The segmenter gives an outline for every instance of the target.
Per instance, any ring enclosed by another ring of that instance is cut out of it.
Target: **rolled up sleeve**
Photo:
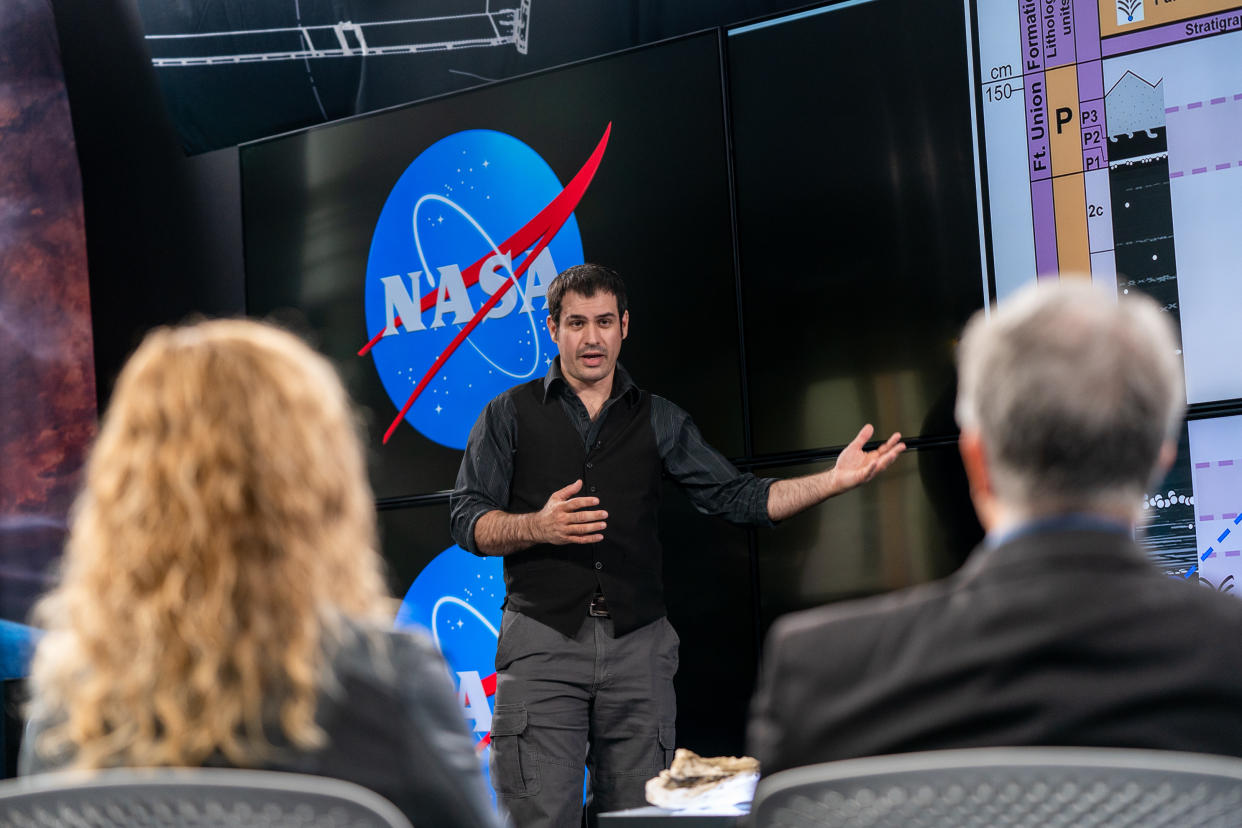
[[[450,500],[450,531],[457,545],[476,555],[483,556],[475,540],[475,527],[480,517],[490,511],[502,510],[508,505],[513,471],[513,452],[516,445],[516,412],[509,395],[500,395],[486,406],[471,430]]]

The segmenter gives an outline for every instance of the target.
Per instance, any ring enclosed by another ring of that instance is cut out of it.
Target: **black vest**
[[[603,541],[595,544],[539,545],[504,557],[504,574],[507,592],[505,608],[517,611],[572,637],[588,615],[589,603],[598,588],[606,596],[616,635],[623,635],[664,616],[661,549],[658,537],[658,510],[661,492],[662,465],[651,424],[651,397],[642,390],[615,400],[608,409],[596,443],[588,449],[554,392],[544,397],[544,381],[540,378],[513,389],[517,421],[517,445],[508,513],[526,513],[541,510],[551,493],[581,478],[584,483],[578,496],[597,496],[608,517]]]

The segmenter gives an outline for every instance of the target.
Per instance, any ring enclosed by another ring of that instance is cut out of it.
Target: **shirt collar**
[[[1032,519],[998,532],[992,532],[987,535],[984,542],[988,548],[994,548],[1022,537],[1049,532],[1082,531],[1093,531],[1117,534],[1129,538],[1133,537],[1132,527],[1123,521],[1093,513],[1065,513]]]
[[[1134,543],[1132,527],[1129,523],[1098,514],[1086,513],[1068,513],[1041,517],[989,534],[954,576],[962,585],[991,572],[990,577],[1001,571],[1020,574],[1072,567],[1107,568],[1114,573],[1120,567],[1152,567],[1151,559]],[[1040,541],[1042,535],[1052,537],[1052,541]]]
[[[543,381],[543,402],[547,402],[551,396],[562,391],[572,393],[571,389],[562,372],[558,355],[551,363]],[[632,403],[638,394],[638,389],[631,377],[623,366],[618,362],[615,367],[613,383],[609,399],[616,399],[623,396]]]

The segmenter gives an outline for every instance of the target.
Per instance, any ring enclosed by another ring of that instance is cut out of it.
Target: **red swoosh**
[[[596,147],[584,165],[560,193],[531,220],[498,246],[499,253],[515,256],[523,251],[530,250],[514,272],[512,278],[504,282],[480,308],[437,358],[424,375],[384,435],[382,442],[386,444],[415,401],[421,394],[429,382],[514,283],[529,267],[560,230],[584,195],[602,160],[613,124],[609,123]],[[464,285],[468,288],[477,283],[483,262],[492,255],[491,250],[462,273]],[[420,311],[426,311],[435,305],[437,291],[433,290],[421,297]],[[383,336],[382,329],[358,352],[359,356],[366,355]],[[399,324],[399,318],[393,323]]]
[[[486,696],[490,697],[494,695],[496,690],[497,674],[494,673],[482,680],[482,686]],[[481,753],[490,743],[491,739],[490,732],[483,736],[481,740],[476,745],[476,751]]]

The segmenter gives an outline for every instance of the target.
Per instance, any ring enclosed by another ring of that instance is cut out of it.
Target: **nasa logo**
[[[445,550],[421,571],[408,591],[397,614],[395,627],[420,630],[429,634],[447,662],[457,685],[459,700],[483,759],[485,772],[496,680],[494,665],[504,597],[502,557],[477,557],[455,545]]]
[[[370,340],[358,353],[371,355],[382,384],[400,412],[384,436],[385,443],[403,418],[427,438],[450,448],[463,449],[471,426],[488,401],[513,385],[543,375],[557,351],[546,329],[546,288],[559,270],[585,261],[574,211],[602,160],[611,124],[586,163],[564,189],[547,163],[521,140],[494,130],[468,130],[445,137],[421,153],[397,180],[384,205],[374,231],[367,266],[363,306]]]
[[[403,600],[394,623],[395,628],[419,631],[430,635],[447,663],[458,689],[458,698],[469,727],[473,732],[482,767],[494,804],[495,795],[490,782],[490,733],[497,679],[494,667],[504,598],[503,559],[497,556],[478,557],[454,544],[443,551],[419,573]],[[589,779],[584,779],[583,800],[586,801]]]

